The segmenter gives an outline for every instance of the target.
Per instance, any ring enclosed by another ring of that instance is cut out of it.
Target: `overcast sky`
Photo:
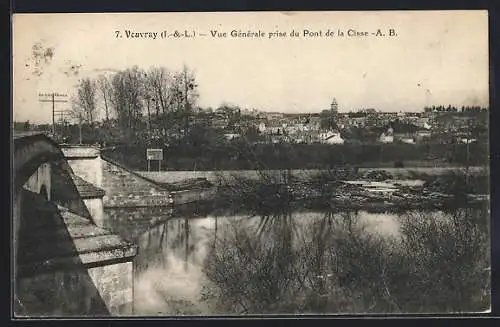
[[[78,79],[135,66],[146,68],[155,65],[178,71],[185,64],[195,71],[199,86],[199,105],[203,107],[216,107],[224,102],[267,111],[296,112],[318,112],[328,107],[334,96],[338,100],[341,112],[370,106],[384,111],[420,111],[427,105],[488,105],[488,19],[486,11],[450,11],[446,12],[343,12],[301,13],[152,13],[134,14],[30,14],[14,15],[13,23],[14,120],[40,122],[51,120],[51,103],[38,103],[38,93],[51,91],[72,94]],[[140,39],[116,38],[115,31],[124,32],[128,29],[135,32],[157,32],[188,29],[208,36],[187,39]],[[384,34],[391,28],[397,32],[397,37],[347,37],[303,37],[303,30],[320,31],[354,30],[374,33],[380,28]],[[264,38],[211,38],[210,30],[230,32],[234,30],[266,32]],[[36,64],[33,59],[32,46],[38,42],[45,48],[54,48],[53,56]],[[280,31],[289,34],[292,30],[299,31],[300,38],[268,38],[268,32]],[[56,104],[59,109],[68,108],[69,104]]]

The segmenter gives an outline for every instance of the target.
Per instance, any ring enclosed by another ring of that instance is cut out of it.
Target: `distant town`
[[[317,113],[295,113],[263,112],[256,109],[242,109],[237,106],[223,105],[216,109],[208,108],[198,108],[185,118],[185,128],[178,128],[173,131],[165,131],[163,127],[148,123],[148,117],[143,117],[143,130],[137,132],[138,136],[146,133],[152,141],[161,139],[162,132],[168,134],[171,139],[181,140],[187,129],[192,130],[198,128],[211,130],[228,141],[244,138],[251,143],[288,143],[303,144],[322,143],[326,144],[391,143],[399,143],[414,144],[430,142],[437,143],[470,143],[487,140],[489,109],[480,106],[468,107],[438,106],[426,107],[421,112],[383,112],[373,108],[364,108],[347,112],[340,112],[337,101],[334,97],[329,108]],[[119,128],[118,118],[92,122],[84,121],[80,124],[71,123],[71,119],[63,118],[55,121],[54,127],[50,124],[31,124],[27,122],[14,122],[14,131],[37,131],[49,133],[55,132],[55,136],[63,142],[75,143],[122,142],[120,138],[103,136],[100,140],[95,130]],[[83,125],[84,132],[77,131]],[[141,138],[133,138],[137,141]]]

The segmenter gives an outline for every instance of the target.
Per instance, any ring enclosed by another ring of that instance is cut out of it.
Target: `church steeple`
[[[338,104],[335,98],[333,98],[333,100],[331,104],[331,111],[337,113],[338,111]]]

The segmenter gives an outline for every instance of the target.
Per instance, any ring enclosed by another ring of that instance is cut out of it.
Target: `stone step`
[[[43,244],[44,242],[57,243],[62,242],[70,237],[76,239],[100,236],[108,235],[110,233],[103,229],[96,229],[95,226],[86,224],[73,224],[71,225],[61,226],[61,228],[54,230],[38,229],[31,233],[29,239],[25,240],[24,243],[27,247],[35,247],[39,244]]]
[[[137,247],[119,236],[112,234],[107,230],[95,226],[90,220],[72,213],[66,208],[47,202],[38,209],[51,208],[45,211],[43,217],[37,216],[35,220],[40,218],[46,223],[36,225],[44,228],[34,228],[28,224],[21,230],[18,251],[18,263],[20,271],[24,274],[31,274],[44,269],[58,269],[66,265],[73,268],[89,264],[97,265],[110,260],[121,260],[135,255]],[[24,213],[34,214],[29,212]]]
[[[123,241],[119,236],[107,234],[107,235],[92,236],[81,238],[72,239],[69,235],[64,239],[62,239],[57,242],[52,242],[40,243],[35,247],[26,248],[20,249],[20,258],[22,259],[22,263],[27,262],[33,262],[42,261],[53,258],[71,256],[77,256],[82,253],[93,252],[109,249],[117,248],[123,245]]]

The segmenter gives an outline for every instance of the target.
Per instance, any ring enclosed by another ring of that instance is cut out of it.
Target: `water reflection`
[[[483,225],[487,223],[487,211],[480,209],[466,209],[452,213],[415,211],[402,214],[359,212],[329,212],[286,208],[257,214],[237,213],[177,213],[160,209],[144,209],[133,211],[107,209],[107,227],[138,244],[139,248],[135,263],[135,312],[140,315],[275,313],[360,312],[413,312],[484,309],[490,305],[481,290],[488,289],[488,276],[482,272],[489,265],[488,248],[488,234]]]

